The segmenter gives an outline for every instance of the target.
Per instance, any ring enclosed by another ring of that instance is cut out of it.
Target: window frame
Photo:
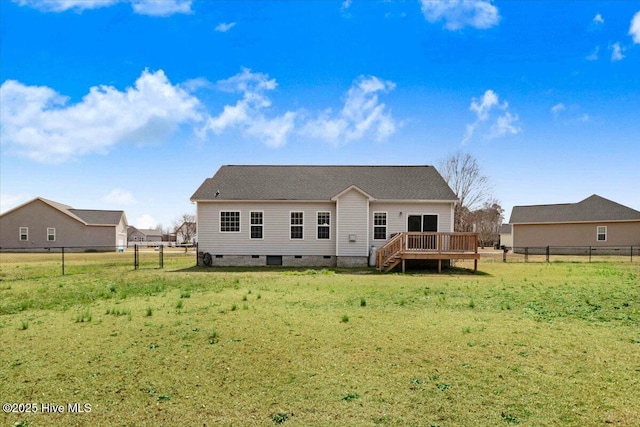
[[[47,242],[55,242],[56,240],[56,228],[50,227],[48,227],[47,230]],[[53,238],[51,239],[50,237],[52,236]],[[52,233],[49,232],[53,231],[52,232]]]
[[[19,241],[28,241],[29,239],[29,228],[27,227],[19,227]],[[23,232],[24,229],[24,234]],[[24,240],[23,238],[24,235]]]
[[[606,242],[607,240],[607,226],[597,226],[596,229],[596,241],[599,242]],[[603,231],[602,232],[599,230],[603,229]],[[599,237],[603,237],[602,239]]]
[[[290,225],[289,240],[304,240],[304,211],[290,211]],[[293,237],[294,227],[300,229],[300,237]],[[299,218],[300,222],[298,223],[294,223],[294,219],[296,221],[299,219],[294,218],[294,214],[300,214]]]
[[[219,213],[219,233],[241,233],[241,211],[237,210],[228,210],[222,211],[222,209]],[[234,224],[227,224],[228,218],[224,222],[223,219],[224,214],[237,214],[237,230],[223,230],[223,221],[227,229],[231,227],[229,226]]]
[[[264,240],[264,211],[250,211],[250,231],[249,235],[250,239],[255,240]],[[253,235],[254,227],[258,228],[259,226],[260,232],[260,237],[254,237]],[[254,214],[260,214],[260,223],[254,223]]]
[[[316,211],[316,240],[331,240],[331,211]],[[326,214],[327,218],[327,222],[323,224],[320,223],[320,214]],[[320,229],[326,229],[326,237],[320,237]]]
[[[381,241],[389,239],[388,238],[388,212],[386,211],[374,211],[373,214],[373,240]],[[384,228],[384,236],[386,237],[382,238],[376,237],[376,229],[379,228]],[[384,225],[378,224],[376,224],[376,215],[384,215]]]

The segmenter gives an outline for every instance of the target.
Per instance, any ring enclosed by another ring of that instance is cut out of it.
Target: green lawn
[[[621,262],[528,264],[481,261],[477,276],[461,269],[440,274],[377,274],[370,271],[282,270],[204,270],[193,268],[192,256],[165,259],[165,270],[145,268],[134,272],[130,265],[80,269],[75,274],[27,279],[13,272],[21,268],[4,263],[0,284],[0,396],[3,403],[35,403],[38,413],[0,414],[0,425],[61,426],[138,426],[287,425],[546,426],[640,426],[640,263]],[[68,404],[90,404],[90,413],[70,413]],[[63,405],[64,413],[51,413],[55,405]]]

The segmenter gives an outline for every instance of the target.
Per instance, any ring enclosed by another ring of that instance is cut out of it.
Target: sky
[[[224,164],[437,165],[458,152],[471,154],[490,181],[492,193],[505,210],[506,221],[515,205],[574,203],[596,194],[640,211],[640,1],[594,1],[386,0],[307,1],[107,0],[1,0],[0,11],[0,212],[39,196],[80,209],[124,210],[130,224],[142,228],[169,226],[183,214],[196,212],[189,199],[202,182]]]

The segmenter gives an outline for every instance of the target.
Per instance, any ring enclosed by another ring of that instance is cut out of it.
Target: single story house
[[[207,178],[191,197],[191,201],[196,203],[199,252],[201,256],[199,263],[221,266],[244,265],[323,266],[367,266],[373,249],[382,247],[390,237],[402,232],[454,232],[454,206],[458,201],[453,191],[433,166],[271,166],[227,165],[220,168],[213,177]]]
[[[512,228],[511,224],[502,224],[499,231],[500,240],[499,238],[500,246],[509,249],[513,248]]]
[[[512,227],[512,235],[514,251],[519,252],[524,252],[524,248],[536,248],[555,247],[554,253],[562,253],[563,249],[567,253],[577,252],[571,248],[583,247],[602,248],[601,252],[606,247],[628,247],[640,245],[640,211],[635,210],[594,194],[578,203],[520,206],[514,206],[509,222]]]
[[[163,242],[163,234],[161,230],[153,229],[139,229],[134,226],[129,226],[127,230],[129,244],[132,245],[139,243],[154,242]]]
[[[180,245],[195,245],[197,241],[197,225],[195,222],[185,221],[175,230],[176,243]]]
[[[73,250],[110,250],[123,249],[127,244],[127,220],[124,211],[118,210],[97,210],[75,209],[67,205],[38,197],[0,215],[0,248],[5,249],[38,250],[56,247],[64,247]]]

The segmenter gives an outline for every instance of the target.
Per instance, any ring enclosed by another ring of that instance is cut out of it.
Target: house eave
[[[570,221],[559,221],[537,222],[513,222],[509,223],[513,226],[520,225],[553,225],[576,224],[590,224],[613,223],[640,222],[640,217],[639,219],[617,220],[606,219],[596,220]]]

